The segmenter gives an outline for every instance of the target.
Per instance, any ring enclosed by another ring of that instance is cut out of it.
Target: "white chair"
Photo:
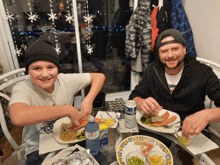
[[[12,162],[10,163],[9,164],[10,159],[13,159],[13,163],[14,165],[15,163],[14,161],[17,161],[17,164],[26,164],[24,159],[25,149],[24,145],[22,145],[18,146],[18,145],[15,141],[11,135],[9,131],[6,123],[4,111],[2,103],[2,101],[0,101],[0,122],[2,130],[4,135],[7,139],[15,151],[11,154],[9,158],[6,159],[2,165],[11,164],[12,164]],[[21,68],[21,69],[14,70],[0,76],[0,95],[1,99],[3,98],[8,101],[10,101],[10,97],[8,93],[10,93],[9,91],[11,90],[13,85],[18,82],[28,78],[29,75],[25,75],[25,68]],[[24,163],[21,163],[22,162]]]
[[[214,141],[220,146],[220,122],[216,122],[218,123],[210,123],[210,125],[208,129],[216,136],[212,136],[211,139]],[[220,64],[214,62],[203,58],[197,57],[195,58],[202,63],[203,63],[211,67],[219,79],[220,81]],[[212,102],[206,95],[205,102],[205,108],[211,108],[215,107],[213,100]]]

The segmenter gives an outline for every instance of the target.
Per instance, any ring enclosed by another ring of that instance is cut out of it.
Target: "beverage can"
[[[124,106],[120,106],[120,110],[119,108],[120,112],[120,118],[123,119],[124,119],[124,115],[125,111],[124,113],[125,109]]]
[[[125,126],[128,128],[133,128],[135,127],[137,123],[136,118],[136,102],[132,100],[128,100],[125,104]]]

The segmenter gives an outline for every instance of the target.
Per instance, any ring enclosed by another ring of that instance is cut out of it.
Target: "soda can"
[[[117,105],[114,110],[116,113],[121,111],[118,110],[120,109],[119,108]]]
[[[123,119],[124,119],[124,112],[125,114],[124,110],[124,106],[122,106],[119,108],[120,114],[120,118]]]
[[[128,100],[125,104],[125,126],[128,128],[133,128],[135,127],[137,123],[136,118],[136,102],[132,100]]]

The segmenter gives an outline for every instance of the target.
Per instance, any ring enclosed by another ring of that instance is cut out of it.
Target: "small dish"
[[[167,160],[165,154],[163,152],[157,151],[149,151],[147,154],[147,161],[149,165],[165,165],[167,164]]]
[[[140,152],[136,151],[132,151],[131,153],[130,151],[126,157],[126,161],[127,165],[147,165],[146,157]]]
[[[113,126],[115,122],[116,117],[116,113],[112,111],[110,112],[106,113],[108,112],[103,112],[101,115],[101,119],[104,121],[107,126]]]
[[[186,138],[182,136],[182,127],[178,127],[177,129],[176,127],[175,133],[179,143],[185,146],[187,146],[191,145],[193,140],[195,139],[197,135],[192,135],[194,136],[189,135],[189,138]]]

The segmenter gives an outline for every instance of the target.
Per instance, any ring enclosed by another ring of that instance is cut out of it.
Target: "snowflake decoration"
[[[15,52],[19,58],[20,56],[21,54],[22,56],[21,49],[18,49],[16,44],[16,48]]]
[[[57,42],[55,49],[57,53],[57,54],[61,53],[60,48],[58,43]]]
[[[66,20],[67,21],[70,23],[72,22],[70,21],[74,21],[73,16],[69,15],[71,14],[69,12],[66,16],[65,14]]]
[[[57,18],[55,13],[53,13],[52,9],[50,14],[47,14],[49,17],[50,15],[49,20],[52,20],[54,23],[55,18],[56,20]]]
[[[27,47],[27,45],[26,45],[23,43],[22,42],[21,49],[22,47],[25,51]]]
[[[89,16],[89,13],[87,16],[83,16],[85,22],[89,22],[87,23],[93,22],[92,17],[93,16]]]
[[[15,15],[11,14],[13,15],[6,15],[6,20],[7,18],[10,22],[15,19],[14,18],[13,16]]]
[[[30,14],[28,14],[28,20],[31,20],[31,23],[33,23],[33,21],[36,21],[38,17],[38,15],[34,14],[30,11]]]
[[[87,45],[86,47],[87,49],[87,53],[91,55],[93,52],[93,47],[91,45]]]

